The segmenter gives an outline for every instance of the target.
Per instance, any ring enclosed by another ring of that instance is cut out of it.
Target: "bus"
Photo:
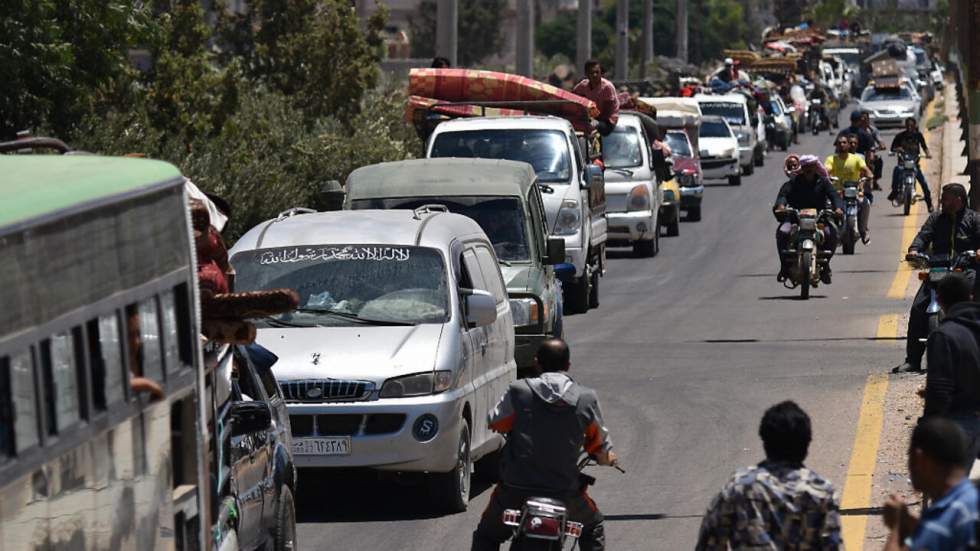
[[[47,549],[98,550],[208,549],[212,547],[208,406],[200,328],[194,249],[183,176],[173,165],[152,160],[81,155],[0,155],[0,436],[0,551]]]

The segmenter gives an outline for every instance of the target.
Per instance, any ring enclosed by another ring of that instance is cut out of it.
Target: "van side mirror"
[[[565,261],[565,240],[561,238],[547,238],[547,252],[545,262],[549,265],[554,265],[562,263]]]
[[[595,164],[591,163],[587,165],[586,177],[582,185],[582,189],[587,189],[600,183],[604,177],[603,175],[602,168]]]
[[[477,327],[489,325],[497,319],[496,300],[492,294],[486,291],[477,289],[460,289],[461,293],[464,297],[465,313],[466,322],[468,327]]]
[[[261,432],[269,429],[272,425],[271,411],[269,407],[265,402],[259,401],[238,401],[232,403],[230,412],[232,424],[232,436],[239,436]]]

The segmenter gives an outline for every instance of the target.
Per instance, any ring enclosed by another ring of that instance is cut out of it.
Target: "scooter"
[[[931,335],[938,327],[941,316],[941,310],[937,297],[937,285],[948,275],[955,272],[975,271],[974,264],[977,258],[976,252],[971,250],[960,253],[954,256],[931,257],[925,253],[908,254],[905,258],[913,267],[920,270],[918,276],[919,280],[925,283],[930,294],[930,302],[926,310],[928,318],[928,334]]]
[[[562,500],[551,497],[529,497],[520,509],[506,509],[503,513],[503,523],[514,529],[510,551],[562,551],[567,543],[571,542],[571,550],[575,549],[582,534],[584,526],[580,523],[568,520],[566,505]],[[581,472],[586,467],[594,462],[591,457],[585,456],[579,463],[581,491],[594,484],[596,479]],[[622,473],[626,471],[617,465],[612,465]]]

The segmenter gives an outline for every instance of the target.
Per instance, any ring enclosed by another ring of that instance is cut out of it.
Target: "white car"
[[[722,95],[709,95],[701,94],[695,95],[703,114],[723,117],[728,123],[738,143],[738,150],[741,166],[744,174],[749,175],[753,173],[755,166],[762,166],[759,162],[762,152],[757,150],[758,142],[752,114],[750,114],[746,97],[738,93]]]
[[[724,118],[717,116],[704,116],[699,132],[699,149],[703,179],[720,179],[727,178],[729,185],[741,185],[741,172],[739,164],[739,143],[731,127]]]
[[[872,124],[879,127],[899,127],[904,126],[904,121],[910,117],[918,119],[921,111],[921,98],[908,86],[904,84],[898,87],[878,88],[869,85],[862,93],[858,105],[859,109],[868,111]]]

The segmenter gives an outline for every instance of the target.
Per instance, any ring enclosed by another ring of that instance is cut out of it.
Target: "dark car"
[[[292,447],[289,419],[282,393],[271,371],[275,356],[258,345],[236,346],[219,366],[217,375],[230,385],[229,399],[219,416],[221,420],[216,435],[222,444],[222,457],[217,460],[222,467],[218,482],[220,526],[229,533],[220,548],[285,550],[295,548],[295,505],[294,501],[296,474],[291,451]]]

